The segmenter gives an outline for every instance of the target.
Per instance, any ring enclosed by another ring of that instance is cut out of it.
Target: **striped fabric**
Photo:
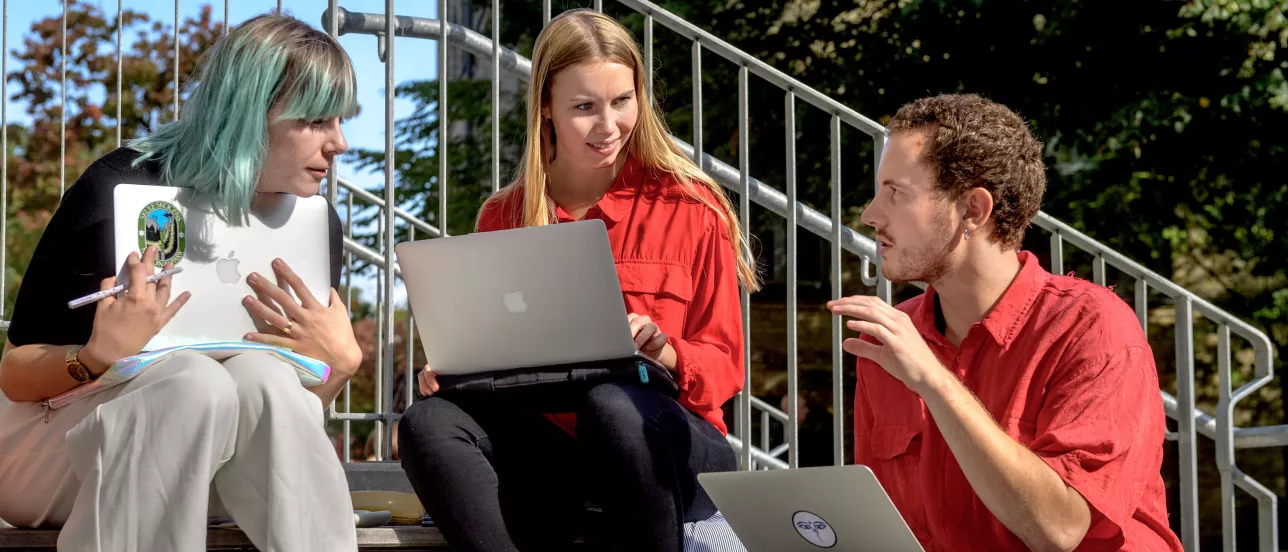
[[[721,513],[717,513],[707,520],[684,524],[684,552],[746,552],[746,550]]]

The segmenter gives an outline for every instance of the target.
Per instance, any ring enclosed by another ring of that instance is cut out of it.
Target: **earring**
[[[963,232],[963,239],[965,240],[969,240],[969,229],[964,227]]]

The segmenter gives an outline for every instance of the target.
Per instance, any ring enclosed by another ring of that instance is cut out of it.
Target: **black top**
[[[66,192],[39,241],[18,292],[7,337],[16,346],[32,344],[69,345],[86,343],[91,335],[95,308],[90,304],[75,310],[67,308],[69,301],[98,291],[102,280],[116,275],[113,214],[114,187],[121,183],[163,185],[160,163],[148,160],[135,167],[131,163],[141,154],[135,150],[120,148],[95,161]],[[342,263],[343,228],[337,212],[333,207],[330,211],[331,286],[339,289]]]

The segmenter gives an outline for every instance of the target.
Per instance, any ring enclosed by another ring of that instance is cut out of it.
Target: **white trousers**
[[[325,432],[321,400],[301,386],[291,367],[265,353],[248,353],[219,362],[198,354],[180,354],[154,366],[132,380],[49,413],[38,403],[12,403],[0,395],[0,517],[18,527],[61,527],[58,550],[99,552],[205,550],[208,515],[228,513],[260,551],[352,551],[357,549],[355,524],[345,474]]]

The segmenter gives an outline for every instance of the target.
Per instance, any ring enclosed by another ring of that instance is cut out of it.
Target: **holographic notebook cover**
[[[56,409],[73,401],[87,397],[130,380],[148,368],[181,352],[193,352],[206,355],[218,361],[247,352],[265,352],[293,366],[303,387],[313,387],[326,382],[330,373],[330,366],[320,361],[283,348],[248,342],[221,342],[174,347],[147,352],[120,360],[98,378],[47,400],[46,407]]]

